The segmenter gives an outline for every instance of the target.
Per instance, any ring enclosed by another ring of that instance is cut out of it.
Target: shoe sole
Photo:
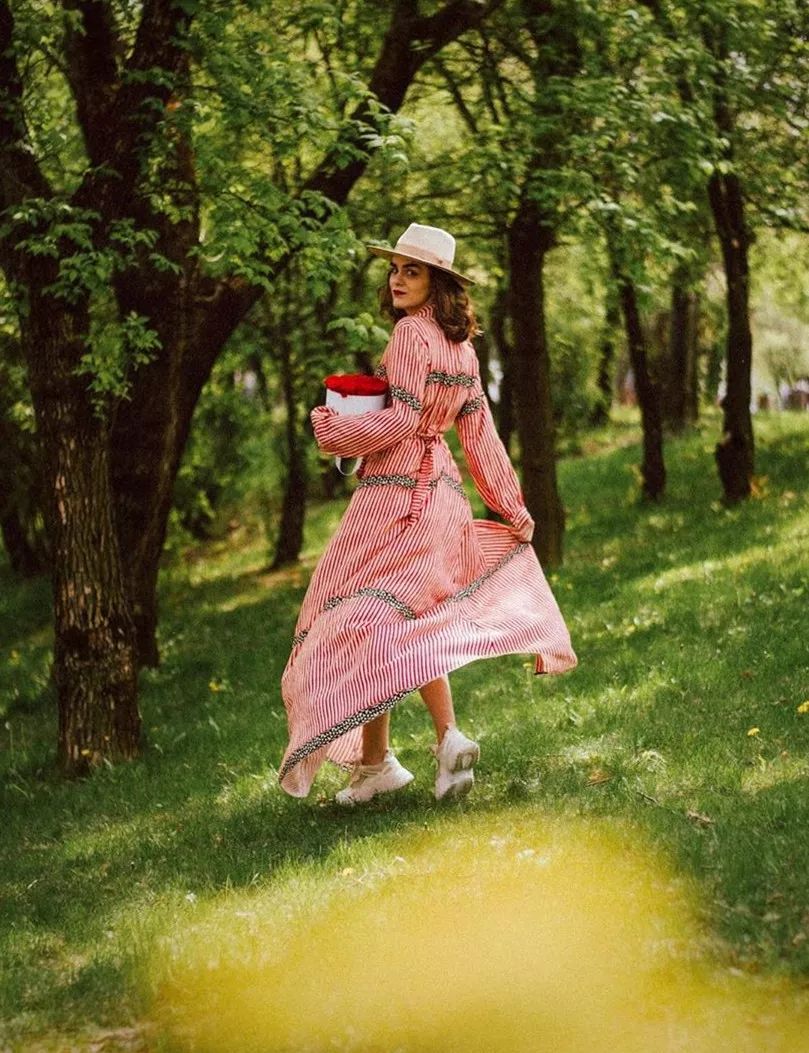
[[[364,804],[369,802],[378,796],[402,789],[408,785],[414,780],[414,775],[408,772],[408,777],[396,785],[387,787],[376,791],[368,797],[355,798],[351,797],[341,797],[339,792],[334,799],[335,803],[344,807],[354,807],[359,804]]]
[[[474,744],[461,750],[456,756],[450,769],[454,773],[458,773],[472,768],[478,762],[480,755],[480,749],[477,744]]]
[[[467,768],[463,774],[468,774],[469,778],[459,778],[450,783],[449,785],[441,796],[436,795],[436,800],[457,800],[466,796],[471,790],[474,784],[474,776],[471,770]]]

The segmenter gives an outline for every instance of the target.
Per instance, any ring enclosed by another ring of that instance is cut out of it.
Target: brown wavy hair
[[[481,333],[471,301],[464,287],[451,274],[428,265],[430,281],[430,300],[435,310],[435,319],[448,339],[453,342],[462,342]],[[383,314],[394,322],[406,315],[406,311],[394,307],[390,286],[387,281],[379,290],[380,306]]]

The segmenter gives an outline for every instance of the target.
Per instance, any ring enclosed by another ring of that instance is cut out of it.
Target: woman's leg
[[[455,725],[455,718],[453,702],[448,677],[443,676],[424,685],[420,690],[421,696],[431,715],[435,728],[438,743],[440,743],[447,728]]]
[[[389,746],[390,711],[387,711],[371,721],[364,724],[363,729],[362,764],[367,765],[374,765],[382,762]]]
[[[424,685],[420,690],[421,696],[429,711],[435,727],[437,741],[440,743],[447,728],[455,725],[454,707],[448,677],[443,676]],[[389,746],[390,710],[363,725],[363,737],[362,764],[369,765],[381,763]]]

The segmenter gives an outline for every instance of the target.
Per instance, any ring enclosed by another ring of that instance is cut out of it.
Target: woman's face
[[[391,259],[388,279],[394,308],[402,310],[411,315],[427,302],[430,296],[430,280],[429,267],[423,263],[404,256],[394,255]]]

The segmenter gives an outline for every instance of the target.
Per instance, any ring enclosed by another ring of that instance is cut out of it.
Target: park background
[[[0,0],[0,732],[2,783],[0,1044],[10,1050],[597,1049],[800,1050],[809,1024],[809,849],[806,842],[809,721],[807,441],[809,437],[808,17],[801,4],[475,0],[317,3]],[[443,809],[432,800],[428,726],[414,698],[397,709],[393,742],[418,781],[403,797],[346,816],[329,803],[342,775],[325,771],[307,802],[288,801],[275,784],[286,727],[278,686],[306,582],[351,493],[313,443],[307,419],[327,373],[371,369],[388,338],[375,298],[386,273],[362,243],[395,238],[413,221],[445,226],[459,238],[457,265],[472,277],[483,333],[476,343],[499,430],[518,468],[537,529],[535,545],[565,614],[582,664],[572,675],[535,682],[523,657],[470,666],[453,676],[460,715],[485,749],[473,798]]]

